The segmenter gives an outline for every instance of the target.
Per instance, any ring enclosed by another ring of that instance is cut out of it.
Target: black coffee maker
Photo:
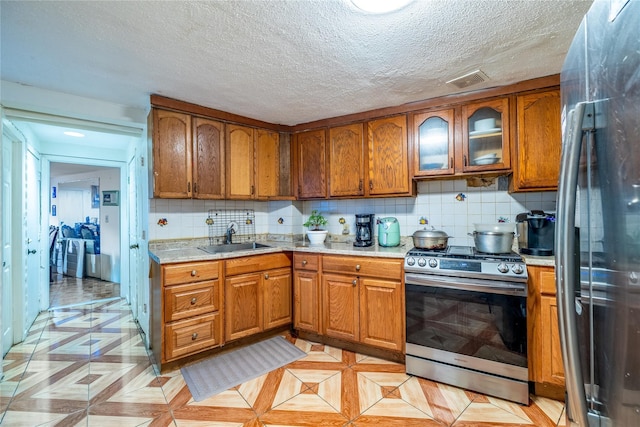
[[[373,241],[374,214],[355,214],[356,219],[355,223],[356,229],[356,239],[353,244],[354,246],[359,247],[367,247],[372,245]]]
[[[555,230],[555,224],[556,218],[554,213],[546,213],[541,210],[532,210],[532,211],[519,214],[516,217],[519,249],[519,253],[540,256],[550,256],[554,255]]]

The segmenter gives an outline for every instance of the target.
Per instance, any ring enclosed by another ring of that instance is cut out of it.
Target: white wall
[[[302,225],[313,209],[319,209],[329,220],[327,228],[331,234],[341,234],[343,227],[338,220],[342,217],[348,222],[351,235],[355,230],[355,213],[374,213],[377,217],[394,216],[399,220],[402,236],[410,236],[422,226],[419,219],[423,217],[437,229],[443,230],[453,237],[451,244],[473,246],[473,239],[466,234],[474,231],[473,223],[493,223],[502,218],[514,223],[516,214],[534,209],[555,211],[556,192],[542,192],[510,194],[505,190],[498,189],[498,181],[487,187],[477,188],[468,186],[466,180],[425,181],[418,182],[418,195],[414,198],[395,198],[311,201],[301,202],[242,202],[154,199],[150,199],[149,232],[150,240],[177,239],[207,237],[208,229],[205,223],[208,209],[256,209],[256,233],[287,234],[303,234],[305,229]],[[162,226],[157,223],[160,218],[167,218],[167,225]],[[462,192],[461,201],[455,198]],[[277,222],[281,217],[283,224]]]

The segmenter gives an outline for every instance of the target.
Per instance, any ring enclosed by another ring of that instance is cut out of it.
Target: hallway
[[[65,276],[59,273],[52,273],[51,276],[49,300],[49,307],[52,309],[84,303],[118,297],[120,296],[120,284],[89,277],[80,278],[69,276]]]
[[[4,426],[245,426],[249,427],[285,425],[290,426],[455,426],[459,427],[518,426],[551,427],[564,424],[562,402],[534,397],[528,407],[406,375],[402,365],[291,337],[286,337],[309,356],[200,402],[194,402],[179,370],[161,375],[156,375],[128,306],[122,299],[47,311],[40,314],[23,343],[12,348],[4,360],[5,379],[0,384],[0,423]]]

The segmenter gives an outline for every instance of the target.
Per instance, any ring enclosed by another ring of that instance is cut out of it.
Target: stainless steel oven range
[[[476,251],[474,247],[450,246],[440,252],[413,248],[405,256],[406,320],[406,373],[525,404],[529,403],[527,355],[526,299],[527,291],[527,271],[523,260],[517,253],[499,254],[484,254]]]

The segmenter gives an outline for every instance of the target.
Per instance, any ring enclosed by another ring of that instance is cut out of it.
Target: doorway
[[[120,168],[55,162],[50,162],[50,182],[49,255],[50,261],[49,308],[62,307],[121,297],[119,266],[115,263],[120,257],[120,245],[119,206],[112,202],[105,205],[101,195],[103,191],[113,192],[120,182]]]

